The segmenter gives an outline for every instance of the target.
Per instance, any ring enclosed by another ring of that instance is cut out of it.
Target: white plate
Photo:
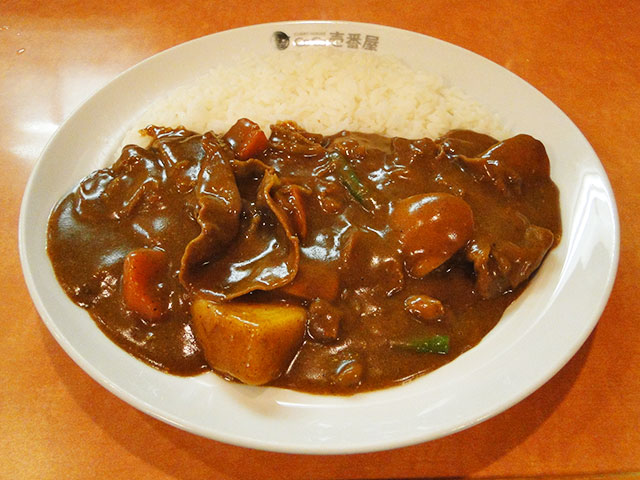
[[[574,124],[549,100],[524,81],[493,63],[459,47],[419,34],[376,25],[342,22],[291,22],[260,25],[223,32],[183,44],[155,56],[120,75],[77,110],[51,140],[35,168],[26,189],[20,219],[20,253],[27,285],[42,319],[61,346],[94,379],[126,402],[161,420],[194,433],[236,445],[276,451],[325,454],[373,451],[418,443],[456,432],[500,413],[540,387],[570,359],[592,331],[608,299],[617,267],[619,247],[619,228],[615,201],[606,175],[592,148]],[[314,396],[280,389],[248,387],[224,382],[212,373],[186,379],[160,373],[120,350],[103,335],[83,309],[76,307],[58,286],[45,250],[47,219],[53,205],[85,175],[112,157],[129,123],[160,95],[208,71],[214,65],[228,62],[235,49],[243,48],[257,53],[275,51],[274,31],[289,33],[291,43],[324,43],[332,32],[353,33],[373,39],[378,53],[395,54],[418,68],[433,71],[497,112],[515,132],[526,132],[544,141],[551,160],[552,176],[560,188],[564,236],[560,244],[549,256],[527,291],[512,305],[497,326],[474,348],[439,370],[400,387],[348,397]]]

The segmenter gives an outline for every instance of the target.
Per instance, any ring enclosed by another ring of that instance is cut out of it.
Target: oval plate
[[[345,22],[287,22],[253,26],[222,32],[185,43],[152,57],[120,75],[81,106],[61,127],[44,151],[31,176],[23,200],[19,227],[21,260],[27,285],[40,315],[56,340],[81,368],[118,397],[154,417],[198,435],[241,446],[283,452],[329,454],[362,452],[394,448],[431,440],[463,429],[500,413],[533,392],[556,373],[576,352],[595,326],[605,306],[614,280],[619,255],[619,227],[614,197],[602,165],[582,133],[553,103],[523,80],[490,61],[458,47],[420,34],[377,25]],[[564,236],[559,246],[553,250],[525,293],[511,306],[497,326],[477,346],[435,372],[398,387],[346,397],[317,396],[273,388],[251,387],[229,383],[210,373],[188,378],[166,375],[133,358],[109,341],[85,312],[70,301],[58,285],[45,250],[48,215],[56,202],[90,171],[112,161],[129,124],[157,98],[207,72],[212,66],[231,61],[229,52],[248,51],[267,54],[288,42],[288,48],[303,48],[307,44],[332,45],[335,33],[360,35],[360,47],[382,54],[393,54],[419,69],[434,72],[496,112],[513,132],[527,132],[544,142],[551,161],[552,175],[560,190]]]

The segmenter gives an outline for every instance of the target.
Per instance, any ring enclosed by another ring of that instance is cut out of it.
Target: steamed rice
[[[257,123],[268,133],[270,124],[280,120],[292,120],[308,131],[329,135],[344,129],[406,138],[437,137],[454,128],[472,129],[502,139],[507,135],[498,118],[458,89],[447,85],[438,75],[414,70],[395,57],[323,48],[304,48],[304,50],[280,52],[261,58],[248,58],[232,66],[216,67],[207,74],[154,103],[135,123],[125,138],[125,143],[147,143],[138,131],[151,124],[173,127],[182,126],[197,132],[213,131],[224,134],[239,118],[246,117]]]

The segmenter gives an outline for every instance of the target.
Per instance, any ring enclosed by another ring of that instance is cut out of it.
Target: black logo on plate
[[[285,33],[281,31],[276,31],[273,35],[276,47],[280,50],[284,50],[285,49],[289,46],[290,41],[290,37]]]

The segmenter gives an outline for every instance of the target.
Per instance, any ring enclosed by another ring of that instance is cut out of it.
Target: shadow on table
[[[43,325],[42,333],[53,364],[72,397],[94,422],[120,445],[144,462],[174,478],[187,480],[217,477],[234,478],[396,478],[452,476],[466,476],[484,469],[512,450],[538,429],[553,412],[571,389],[585,362],[592,344],[592,336],[565,367],[548,382],[526,399],[499,415],[476,426],[447,437],[418,445],[394,450],[365,454],[317,456],[274,453],[241,448],[202,438],[180,430],[154,419],[126,404],[97,384],[68,358],[57,345]]]

